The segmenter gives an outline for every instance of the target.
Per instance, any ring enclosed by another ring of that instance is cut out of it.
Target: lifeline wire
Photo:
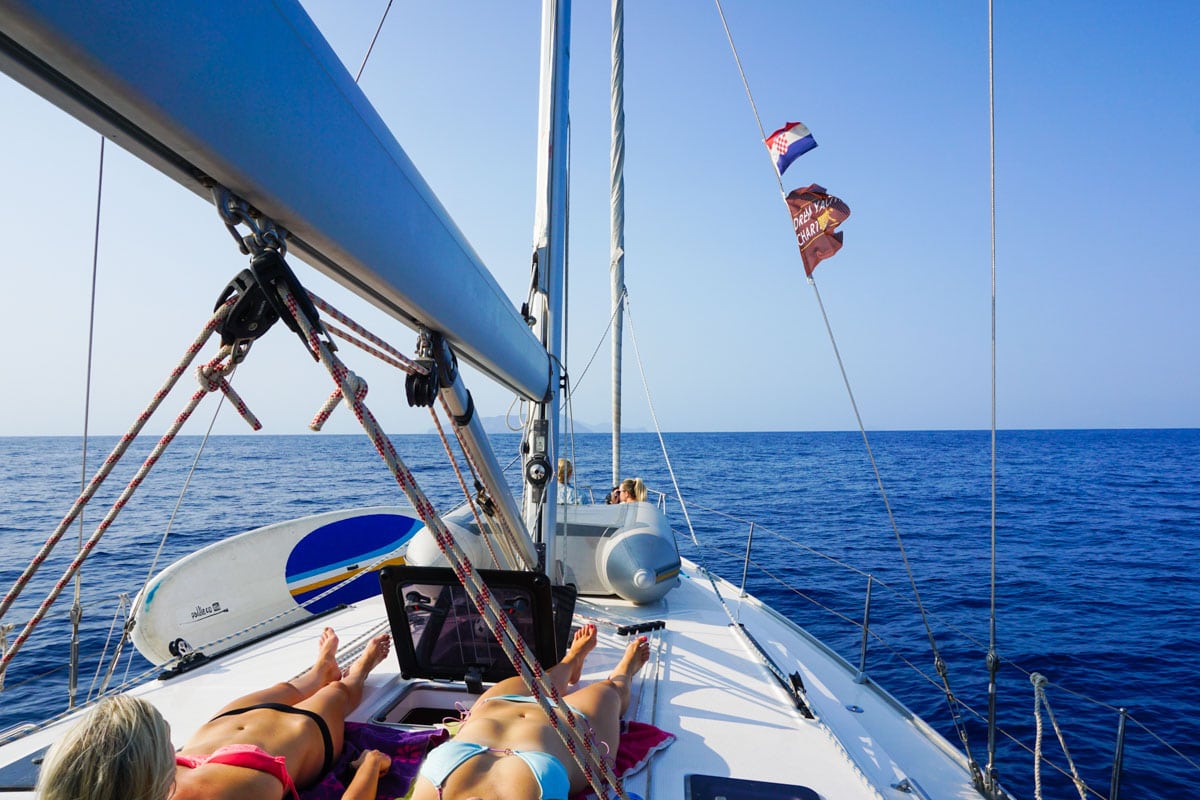
[[[812,287],[834,351],[864,443],[899,549],[922,619],[931,648],[937,670],[943,681],[943,686],[954,725],[977,783],[982,784],[983,778],[976,762],[971,754],[966,729],[962,722],[957,706],[958,702],[949,684],[949,680],[932,629],[929,624],[912,570],[873,453],[829,320],[819,294],[814,278],[810,275],[807,280]],[[762,140],[766,138],[765,131],[719,0],[715,0],[716,6]],[[786,204],[786,195],[779,170],[772,159],[772,171],[776,177],[781,196]]]

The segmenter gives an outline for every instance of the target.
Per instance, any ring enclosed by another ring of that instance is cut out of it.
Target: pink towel
[[[627,721],[623,726],[614,767],[614,772],[618,778],[624,779],[644,768],[653,754],[667,747],[675,740],[675,736],[652,725],[635,721]],[[590,788],[573,796],[571,800],[585,800],[596,796]]]

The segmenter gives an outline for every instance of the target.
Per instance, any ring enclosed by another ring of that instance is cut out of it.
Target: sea
[[[622,475],[641,477],[664,501],[682,553],[740,586],[748,553],[745,588],[815,634],[957,745],[962,734],[973,759],[988,764],[989,640],[998,656],[994,768],[1013,797],[1034,798],[1037,716],[1041,716],[1041,789],[1046,798],[1081,797],[1071,777],[1072,764],[1090,797],[1110,797],[1121,727],[1120,798],[1192,797],[1200,777],[1200,644],[1200,577],[1200,430],[1001,430],[996,435],[994,528],[991,435],[988,431],[876,432],[868,436],[875,467],[859,432],[626,434],[622,441]],[[117,517],[81,571],[81,699],[95,686],[100,655],[113,652],[122,621],[120,595],[131,596],[158,569],[208,543],[264,524],[342,507],[401,503],[397,487],[364,436],[182,436],[166,453]],[[89,439],[85,470],[80,438],[0,437],[0,541],[4,545],[0,580],[7,591],[65,515],[82,484],[117,442],[112,436]],[[0,699],[0,731],[66,708],[69,610],[76,584],[66,584],[61,599],[9,666]],[[138,443],[42,567],[6,617],[8,645],[42,602],[80,545],[100,524],[152,445]],[[397,450],[439,510],[452,508],[461,496],[438,436],[407,435],[394,437]],[[562,453],[573,460],[581,494],[600,498],[611,486],[611,435],[583,433],[567,443]],[[119,661],[116,680],[144,673],[150,666],[135,653]],[[519,451],[515,433],[492,437],[502,464]],[[1045,702],[1035,700],[1033,675],[1045,677]],[[946,669],[944,680],[935,669],[935,648]]]

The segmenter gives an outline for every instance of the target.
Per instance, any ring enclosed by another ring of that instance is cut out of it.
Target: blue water
[[[1017,797],[1033,798],[1033,671],[1048,677],[1050,704],[1081,775],[1098,794],[1107,798],[1120,708],[1129,709],[1121,797],[1170,799],[1189,795],[1200,774],[1195,626],[1200,619],[1200,430],[1003,431],[998,436],[997,603],[999,737],[997,763],[1001,780]],[[871,638],[866,672],[953,741],[958,740],[893,530],[858,433],[667,434],[668,452],[710,567],[738,583],[750,521],[756,522],[750,556],[772,575],[751,572],[748,589],[826,640],[854,665],[859,664],[866,573],[872,576]],[[875,457],[953,692],[972,710],[960,712],[973,757],[985,763],[987,682],[985,659],[990,599],[990,458],[987,432],[886,432],[871,435]],[[398,492],[365,438],[328,436],[222,437],[210,441],[171,529],[158,568],[212,540],[270,522],[345,506],[398,502]],[[135,592],[144,580],[201,440],[186,437],[168,454],[107,535],[84,569],[84,665],[80,682],[85,693],[107,638],[118,592]],[[0,580],[6,590],[68,508],[81,485],[78,438],[0,438],[0,540],[5,545]],[[16,658],[6,677],[0,729],[65,707],[66,649],[53,634],[66,628],[66,610],[56,611]],[[398,437],[398,449],[438,507],[449,508],[458,498],[436,436]],[[657,490],[673,491],[656,436],[636,433],[623,440],[623,465]],[[609,436],[578,436],[574,455],[580,484],[607,488]],[[22,625],[70,557],[53,555],[5,621]],[[1069,781],[1046,765],[1041,780],[1047,797],[1078,796]],[[684,554],[698,561],[677,502],[667,505]],[[1064,768],[1066,763],[1044,711],[1046,756]],[[115,440],[92,441],[88,460],[98,464]],[[515,435],[493,438],[502,459],[515,452]],[[94,503],[84,526],[88,535],[108,508]],[[117,675],[140,673],[147,665],[136,656]],[[73,551],[80,533],[74,526],[63,544]],[[133,466],[115,476],[122,487]],[[100,497],[111,503],[118,487]]]

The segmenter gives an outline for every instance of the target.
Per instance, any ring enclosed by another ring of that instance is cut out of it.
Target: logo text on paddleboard
[[[190,613],[191,620],[195,621],[219,614],[228,612],[228,609],[221,606],[220,602],[214,602],[208,605],[197,605]]]

